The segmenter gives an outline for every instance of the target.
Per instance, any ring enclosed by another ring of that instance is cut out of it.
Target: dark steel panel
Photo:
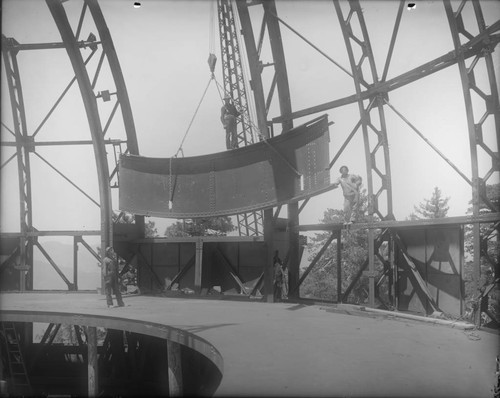
[[[418,270],[430,293],[441,311],[458,316],[462,314],[463,300],[462,277],[461,273],[463,252],[461,242],[462,229],[456,225],[452,227],[429,227],[425,229],[398,230],[398,234],[407,247],[407,251]],[[398,265],[398,279],[399,295],[398,300],[399,304],[398,309],[425,313],[429,313],[430,308],[427,302],[418,291],[418,286],[413,286],[409,272],[406,267],[400,266],[405,262],[400,252],[396,258]]]
[[[243,148],[209,155],[186,158],[149,158],[125,155],[120,159],[120,209],[136,214],[157,216],[171,218],[187,218],[236,214],[249,211],[271,207],[316,195],[332,188],[328,169],[329,153],[328,121],[326,115],[272,139]],[[173,207],[169,210],[169,198],[173,199]],[[303,176],[303,188],[297,172]]]

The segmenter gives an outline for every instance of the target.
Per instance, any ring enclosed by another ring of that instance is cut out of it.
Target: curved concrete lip
[[[110,322],[124,320],[142,329],[141,323],[166,326],[165,330],[154,328],[154,333],[172,333],[172,337],[193,336],[193,342],[208,342],[224,360],[224,372],[215,396],[335,396],[462,397],[489,397],[496,382],[496,357],[499,351],[498,335],[475,330],[470,331],[408,319],[383,316],[375,313],[362,316],[327,311],[325,306],[283,303],[273,304],[224,300],[135,296],[125,298],[126,307],[107,309],[104,297],[96,294],[62,293],[28,293],[16,294],[2,293],[0,297],[0,320],[9,311],[50,312],[93,316],[101,322],[108,318]],[[175,335],[178,330],[189,333]]]
[[[8,310],[0,309],[0,320],[10,322],[24,322],[47,323],[66,324],[84,326],[102,327],[110,329],[114,329],[143,334],[172,341],[188,347],[207,357],[219,370],[223,375],[223,359],[219,352],[214,346],[204,339],[184,330],[160,323],[148,322],[120,317],[80,313],[68,313],[63,311],[17,310]]]

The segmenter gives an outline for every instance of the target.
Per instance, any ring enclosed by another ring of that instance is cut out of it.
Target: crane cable
[[[184,158],[183,146],[191,127],[208,90],[211,82],[215,79],[214,70],[216,59],[214,52],[215,50],[215,6],[217,0],[213,0],[210,4],[209,31],[209,64],[211,72],[211,76],[193,115],[179,146],[177,152],[170,158],[169,165],[169,201],[168,206],[170,211],[173,206],[173,196],[174,192],[172,185],[172,159],[178,157],[180,152]],[[175,185],[177,181],[177,174],[175,180]]]

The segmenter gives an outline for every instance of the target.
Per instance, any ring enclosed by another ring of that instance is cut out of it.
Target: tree
[[[334,239],[318,262],[301,285],[301,296],[329,300],[335,300],[337,296],[336,288],[337,262],[337,243]],[[340,265],[342,269],[342,291],[345,291],[367,258],[368,250],[368,243],[366,231],[359,229],[342,232],[342,261]],[[353,301],[358,304],[364,302],[368,295],[368,279],[365,275],[360,280],[352,292]],[[308,260],[312,260],[328,239],[331,233],[325,232],[316,234],[308,245],[309,251],[313,253]],[[329,208],[324,213],[321,223],[344,223],[344,211]],[[366,190],[362,190],[360,194],[360,204],[357,217],[358,222],[367,222],[371,219],[366,213],[368,200]],[[377,270],[381,270],[382,266],[377,258],[376,263]]]
[[[500,277],[499,260],[500,262],[500,244],[499,237],[500,235],[499,226],[492,223],[482,223],[480,226],[480,234],[482,238],[482,255],[480,259],[480,271],[481,277],[479,283],[480,288],[491,283],[496,279]],[[473,290],[472,277],[474,270],[472,261],[466,261],[464,269],[465,298],[470,300],[479,293]],[[473,229],[471,224],[466,224],[464,230],[464,244],[465,252],[468,258],[472,258],[475,249],[473,241]],[[498,208],[500,200],[500,184],[486,185],[485,190],[486,196],[491,203]],[[489,307],[491,312],[496,315],[496,319],[500,319],[500,307],[499,303],[500,297],[500,292],[498,288],[490,294]],[[480,203],[480,213],[488,212],[490,210],[482,200]],[[473,213],[471,199],[467,212],[470,216]]]
[[[409,215],[410,220],[412,220],[442,218],[446,217],[449,209],[448,202],[450,198],[449,197],[443,198],[441,190],[437,187],[435,187],[430,199],[426,199],[417,206],[414,206],[414,211]]]
[[[135,222],[135,215],[127,212],[122,212],[121,215],[113,211],[112,219],[113,223],[127,224],[131,224]],[[148,220],[145,224],[145,237],[149,238],[152,237],[158,236],[158,232],[154,221]]]
[[[208,236],[226,236],[228,232],[232,232],[235,228],[230,217],[228,216],[223,216],[221,217],[213,217],[179,221],[166,228],[164,235],[170,237]]]

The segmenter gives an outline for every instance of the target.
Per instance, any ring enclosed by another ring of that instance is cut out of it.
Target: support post
[[[341,230],[338,230],[337,233],[337,253],[336,251],[337,259],[336,257],[337,263],[337,302],[340,303],[342,302],[342,266],[341,262],[342,258],[341,252],[342,248],[341,239]]]
[[[473,272],[472,276],[474,292],[479,292],[480,286],[481,271],[480,266],[480,259],[481,255],[480,250],[480,223],[474,223],[473,226]],[[476,316],[474,322],[477,327],[481,327],[481,315],[480,302],[479,307],[476,312]],[[473,194],[473,198],[478,196]],[[478,207],[477,205],[473,207]]]
[[[374,260],[375,262],[374,245],[374,232],[371,228],[368,231],[368,256],[369,264],[368,262],[369,274],[369,306],[373,308],[375,305],[375,265]]]
[[[97,343],[97,332],[96,327],[89,326],[87,330],[88,368],[88,397],[98,397],[98,366]]]
[[[265,301],[270,303],[274,302],[273,285],[273,254],[274,242],[273,213],[272,208],[264,210],[264,239],[266,244],[267,250],[267,254],[266,261],[264,265],[264,293]]]
[[[300,245],[298,228],[296,228],[299,224],[299,209],[298,202],[288,204],[288,207],[289,250],[289,260],[288,264],[289,276],[289,286],[296,286],[299,280],[300,256]],[[289,292],[289,298],[295,299],[299,297],[299,289],[295,289]]]
[[[195,274],[194,279],[195,289],[197,293],[201,293],[202,283],[202,268],[203,246],[203,241],[200,237],[196,242],[196,247],[195,270]]]
[[[167,341],[167,347],[168,369],[168,377],[169,393],[169,397],[178,397],[183,395],[182,382],[182,374],[181,351],[180,346],[178,343],[168,340]]]
[[[74,237],[73,256],[73,289],[78,292],[78,237],[76,236]]]

